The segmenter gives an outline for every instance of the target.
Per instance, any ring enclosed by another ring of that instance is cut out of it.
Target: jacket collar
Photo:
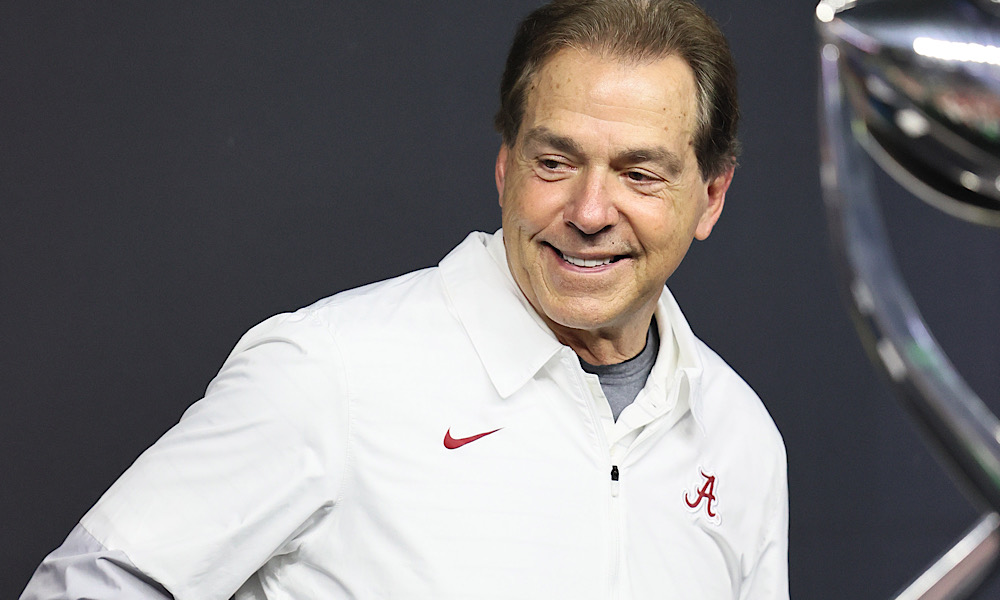
[[[511,276],[506,262],[502,234],[500,230],[492,235],[474,231],[457,247],[442,260],[439,266],[450,299],[497,391],[502,397],[507,398],[523,386],[556,354],[561,350],[562,346],[526,300]]]
[[[656,317],[660,335],[660,352],[648,379],[658,386],[664,386],[657,392],[666,395],[668,403],[676,400],[676,407],[683,411],[685,407],[690,410],[700,429],[705,432],[704,426],[701,388],[704,365],[701,342],[695,336],[671,292],[665,287],[659,299],[656,311]],[[669,360],[667,354],[671,352],[675,353]],[[672,349],[669,344],[675,344]]]
[[[439,266],[448,295],[498,393],[505,399],[526,384],[563,347],[524,297],[510,273],[503,244],[502,229],[493,234],[474,232],[442,260]],[[665,288],[659,300],[656,313],[660,336],[660,350],[650,377],[659,394],[676,398],[679,408],[685,403],[703,429],[699,389],[704,366],[699,344],[671,293]]]

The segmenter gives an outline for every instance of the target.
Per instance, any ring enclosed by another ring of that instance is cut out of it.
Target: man
[[[503,79],[497,125],[503,139],[495,167],[504,228],[493,235],[473,233],[436,267],[339,294],[307,308],[267,320],[245,334],[202,399],[122,476],[38,570],[22,598],[452,598],[787,598],[787,508],[783,443],[751,388],[694,336],[664,284],[695,239],[707,238],[722,211],[736,156],[735,72],[725,41],[712,21],[687,0],[557,0],[528,16],[517,33]]]

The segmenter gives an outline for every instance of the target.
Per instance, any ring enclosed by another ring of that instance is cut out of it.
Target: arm
[[[347,436],[339,357],[326,326],[307,312],[299,315],[282,315],[254,328],[241,341],[207,391],[205,397],[187,410],[181,421],[145,452],[80,520],[81,527],[113,558],[97,560],[101,565],[132,566],[148,580],[153,580],[177,600],[225,600],[274,557],[294,551],[301,536],[331,510],[340,479]]]
[[[82,598],[92,598],[104,600],[173,600],[172,596],[158,583],[138,570],[123,552],[108,550],[79,524],[71,532],[61,546],[48,555],[38,567],[19,600],[60,600]]]
[[[762,528],[761,538],[756,563],[751,573],[747,576],[741,589],[740,600],[789,600],[788,579],[788,500],[786,456],[782,445],[772,475],[770,486],[768,516]]]

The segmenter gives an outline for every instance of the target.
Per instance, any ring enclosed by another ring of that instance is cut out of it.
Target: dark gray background
[[[504,55],[517,20],[538,3],[534,0],[494,3],[457,1],[393,2],[1,3],[0,10],[0,375],[3,385],[0,485],[0,597],[16,597],[42,557],[56,545],[109,484],[197,398],[242,332],[269,315],[301,306],[337,291],[435,263],[471,229],[491,231],[500,225],[492,169],[499,141],[490,124]],[[886,386],[869,365],[840,301],[830,256],[817,173],[816,54],[812,0],[713,0],[705,3],[730,38],[741,72],[744,154],[721,221],[709,241],[697,244],[670,283],[696,330],[758,390],[786,439],[791,493],[791,585],[793,598],[886,598],[970,525],[976,514],[921,444]],[[886,186],[886,210],[903,267],[938,338],[981,395],[993,403],[1000,385],[998,235],[956,222]]]

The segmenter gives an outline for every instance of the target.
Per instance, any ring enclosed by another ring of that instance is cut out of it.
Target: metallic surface
[[[1000,548],[1000,515],[989,513],[979,519],[975,525],[950,549],[946,552],[923,573],[896,595],[893,600],[948,600],[968,597],[991,571]]]
[[[1000,14],[1000,4],[987,0],[878,0],[841,6],[839,13],[831,2],[823,2],[817,10],[823,34],[839,48],[841,79],[854,116],[865,126],[859,140],[886,171],[920,198],[949,213],[972,222],[1000,226]]]
[[[887,372],[908,411],[957,476],[969,498],[984,511],[984,517],[966,536],[896,597],[900,599],[964,598],[994,569],[998,554],[997,531],[1000,508],[1000,422],[960,376],[928,330],[896,266],[877,202],[870,157],[915,195],[950,214],[979,224],[1000,226],[1000,42],[1000,5],[989,0],[874,0],[864,3],[824,0],[816,11],[821,40],[822,182],[841,280],[849,295],[852,314],[870,357]]]

